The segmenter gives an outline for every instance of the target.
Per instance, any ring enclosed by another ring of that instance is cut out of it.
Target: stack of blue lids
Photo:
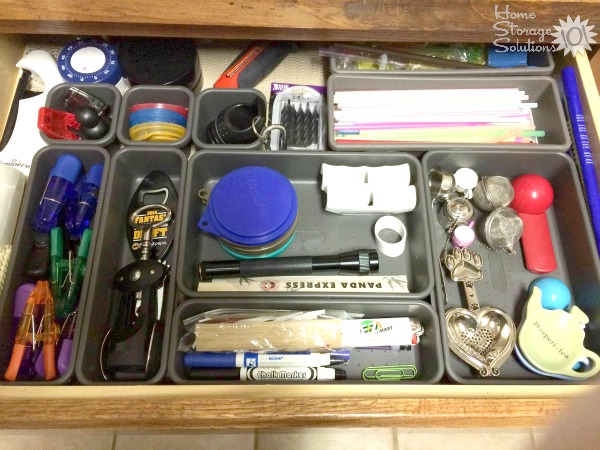
[[[198,228],[215,236],[225,251],[232,256],[239,259],[247,259],[271,257],[278,255],[288,247],[294,237],[298,215],[298,204],[296,192],[290,181],[280,173],[267,167],[250,166],[235,170],[222,177],[212,190],[207,208],[198,223]]]

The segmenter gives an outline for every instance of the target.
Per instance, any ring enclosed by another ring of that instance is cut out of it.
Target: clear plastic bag
[[[341,343],[341,321],[361,318],[363,314],[355,314],[340,310],[319,310],[311,311],[243,309],[217,309],[188,318],[183,322],[187,332],[180,340],[178,350],[186,352],[191,350],[202,351],[299,351],[334,348],[339,348]]]
[[[474,43],[462,44],[458,43],[456,44],[425,44],[408,47],[410,51],[424,55],[456,61],[474,64],[486,65],[486,45]],[[420,68],[418,64],[415,64],[415,67],[412,67],[413,70]]]

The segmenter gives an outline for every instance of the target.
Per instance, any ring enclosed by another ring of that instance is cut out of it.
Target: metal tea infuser
[[[501,176],[483,176],[473,190],[473,201],[478,208],[487,211],[491,211],[497,208],[508,206],[512,201],[514,197],[514,191],[511,183],[509,179]]]
[[[491,212],[486,219],[483,226],[483,235],[485,240],[492,250],[503,251],[512,254],[514,246],[519,242],[523,232],[523,223],[516,212],[512,209],[507,207],[500,207]]]
[[[474,210],[470,201],[462,197],[454,197],[447,200],[438,212],[438,220],[441,226],[446,230],[448,230],[455,226],[468,223],[473,216]]]
[[[481,230],[484,239],[491,249],[497,251],[504,251],[512,254],[514,245],[519,241],[523,232],[523,223],[515,211],[507,207],[514,200],[514,190],[509,179],[501,176],[484,176],[476,186],[473,191],[473,201],[477,207],[485,211],[491,211],[486,219]]]

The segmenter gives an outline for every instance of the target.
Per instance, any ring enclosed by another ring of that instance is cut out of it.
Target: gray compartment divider
[[[194,93],[186,87],[178,86],[140,85],[128,89],[123,97],[119,114],[119,122],[117,128],[117,136],[120,142],[125,146],[138,146],[150,148],[162,148],[171,146],[180,148],[184,147],[190,143],[191,139],[194,110]],[[135,141],[130,138],[129,129],[130,131],[129,120],[130,110],[132,106],[146,103],[165,103],[177,105],[188,109],[186,125],[186,130],[182,138],[176,141],[167,142],[153,141]]]
[[[334,58],[330,58],[330,71],[334,74],[357,75],[380,75],[418,77],[427,77],[431,76],[438,77],[447,76],[451,77],[462,76],[537,76],[551,75],[554,71],[555,65],[551,51],[545,52],[536,52],[536,62],[540,63],[536,66],[505,68],[498,68],[488,67],[480,69],[429,69],[401,70],[390,70],[384,71],[377,69],[350,69],[338,68]]]
[[[432,167],[437,166],[451,172],[463,167],[469,167],[480,175],[500,175],[510,179],[524,173],[534,173],[543,176],[552,184],[554,192],[553,205],[546,212],[557,262],[557,271],[544,275],[537,275],[526,270],[524,265],[521,244],[515,245],[515,255],[495,252],[475,243],[471,249],[481,254],[484,260],[484,278],[474,284],[481,306],[495,306],[505,310],[513,319],[518,329],[523,315],[524,304],[528,297],[528,289],[531,282],[544,276],[559,278],[570,287],[574,303],[590,317],[590,323],[586,325],[585,346],[596,353],[600,353],[600,327],[598,321],[600,310],[600,265],[583,195],[574,163],[568,155],[556,153],[542,155],[533,152],[511,153],[496,151],[479,151],[445,152],[428,152],[421,161],[425,178]],[[462,286],[452,281],[445,270],[443,276],[437,264],[446,241],[446,234],[437,220],[437,203],[431,208],[431,194],[427,192],[431,230],[437,305],[441,326],[442,344],[448,377],[455,382],[466,384],[551,384],[568,382],[532,373],[520,363],[514,352],[500,369],[500,377],[482,378],[448,348],[444,316],[447,309],[467,306]],[[479,212],[477,218],[484,217]]]
[[[91,146],[68,146],[50,145],[35,153],[21,207],[9,265],[0,299],[0,380],[0,384],[13,385],[60,385],[68,383],[73,376],[77,352],[84,330],[84,312],[89,300],[90,276],[98,250],[97,245],[109,169],[109,155],[104,148]],[[33,235],[32,222],[46,186],[50,172],[59,157],[65,154],[75,155],[81,162],[86,171],[94,164],[104,164],[102,179],[97,208],[92,227],[93,231],[90,246],[86,271],[81,291],[71,356],[67,372],[51,381],[27,381],[5,382],[3,376],[11,356],[14,342],[9,339],[11,333],[15,290],[22,284],[28,281],[23,274],[33,243]]]
[[[411,299],[423,299],[429,296],[433,286],[433,278],[423,176],[419,161],[411,154],[387,153],[369,154],[347,153],[258,152],[233,150],[204,150],[195,154],[190,158],[185,193],[177,277],[178,286],[185,297],[255,297],[276,296],[285,291],[286,298],[297,297],[310,297],[314,292],[301,292],[281,286],[278,291],[243,292],[228,290],[220,291],[198,291],[198,264],[202,261],[232,260],[212,235],[202,232],[196,226],[205,208],[197,194],[200,189],[211,189],[221,177],[235,169],[246,166],[265,166],[277,170],[292,182],[298,196],[299,210],[296,237],[281,256],[308,256],[331,255],[362,248],[376,248],[373,228],[376,221],[381,215],[340,215],[325,211],[326,194],[320,190],[321,177],[320,172],[321,164],[356,166],[373,166],[409,164],[411,179],[417,190],[417,205],[413,211],[398,215],[407,228],[407,239],[406,250],[400,257],[394,258],[387,257],[380,253],[380,269],[378,275],[388,276],[387,283],[396,275],[406,275],[410,293],[381,293],[375,289],[349,293],[331,290],[324,291],[320,294],[332,298],[377,298],[392,301]],[[366,281],[364,277],[349,276],[347,281],[354,282]]]
[[[353,299],[343,300],[333,300],[317,297],[298,299],[291,299],[281,297],[265,300],[253,300],[247,303],[243,301],[203,299],[195,299],[187,300],[178,307],[174,315],[169,358],[169,378],[177,384],[244,384],[240,381],[204,381],[190,380],[182,361],[182,353],[177,350],[179,341],[186,331],[182,320],[207,311],[222,308],[273,309],[315,310],[320,309],[341,309],[349,312],[365,314],[365,318],[414,317],[420,321],[425,331],[418,344],[409,350],[392,349],[384,351],[362,349],[351,351],[349,363],[344,368],[349,379],[336,381],[318,382],[320,384],[355,384],[359,383],[376,384],[385,383],[390,384],[433,384],[440,381],[444,373],[444,368],[440,342],[439,323],[434,310],[430,304],[420,300],[408,300],[394,303]],[[406,364],[415,364],[418,372],[414,379],[398,381],[363,381],[360,376],[363,369],[373,365],[386,365]],[[278,384],[294,384],[292,383],[278,382]]]
[[[389,76],[331,75],[328,80],[327,86],[328,98],[328,127],[329,145],[333,150],[342,151],[397,151],[420,152],[435,150],[463,151],[471,149],[490,150],[500,150],[508,152],[566,152],[570,147],[571,141],[556,82],[553,78],[542,76],[497,77],[460,77],[442,76],[421,78],[404,76]],[[476,144],[432,143],[337,143],[335,139],[334,120],[334,94],[338,91],[363,90],[395,90],[446,89],[488,89],[491,88],[518,88],[525,91],[529,96],[529,102],[538,102],[538,107],[531,112],[537,129],[546,131],[546,137],[538,138],[539,144],[518,144],[498,143]]]
[[[199,149],[222,149],[257,150],[261,147],[262,143],[261,139],[257,136],[255,142],[244,144],[214,144],[207,142],[207,130],[209,125],[216,119],[220,112],[231,106],[239,104],[248,104],[257,101],[262,101],[265,108],[265,114],[267,110],[267,101],[263,93],[255,89],[245,89],[241,88],[233,89],[226,88],[222,89],[208,88],[199,93],[194,100],[194,116],[192,128],[192,139],[195,145]]]
[[[113,85],[105,83],[64,83],[53,87],[48,93],[45,106],[51,108],[67,112],[61,104],[61,100],[70,86],[74,86],[99,99],[110,106],[110,126],[106,135],[99,139],[63,140],[49,138],[46,134],[40,131],[40,137],[49,144],[71,146],[86,146],[90,145],[94,146],[107,147],[111,145],[116,138],[119,115],[122,96],[120,91]]]
[[[187,164],[184,153],[180,149],[169,147],[131,147],[122,149],[113,156],[103,212],[105,215],[101,223],[97,255],[90,281],[89,300],[86,311],[87,320],[83,323],[83,332],[76,370],[78,380],[83,384],[106,384],[102,376],[99,364],[99,359],[102,342],[107,331],[110,312],[116,299],[116,293],[112,286],[112,280],[117,271],[135,260],[128,246],[125,231],[125,222],[130,199],[142,180],[153,170],[160,170],[166,173],[171,179],[178,192],[178,206],[174,214],[176,222],[176,229],[173,245],[165,260],[171,267],[170,280],[164,290],[162,313],[165,323],[160,368],[150,380],[133,382],[114,382],[120,384],[155,384],[165,378],[169,336],[175,302],[175,278],[177,254],[177,242],[181,225],[183,197],[183,186]]]

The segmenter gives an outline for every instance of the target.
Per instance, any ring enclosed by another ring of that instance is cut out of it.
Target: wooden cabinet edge
[[[3,87],[0,91],[0,137],[4,131],[8,114],[16,86],[19,71],[14,66],[22,56],[25,48],[24,39],[18,35],[4,35],[0,34],[0,79]]]

